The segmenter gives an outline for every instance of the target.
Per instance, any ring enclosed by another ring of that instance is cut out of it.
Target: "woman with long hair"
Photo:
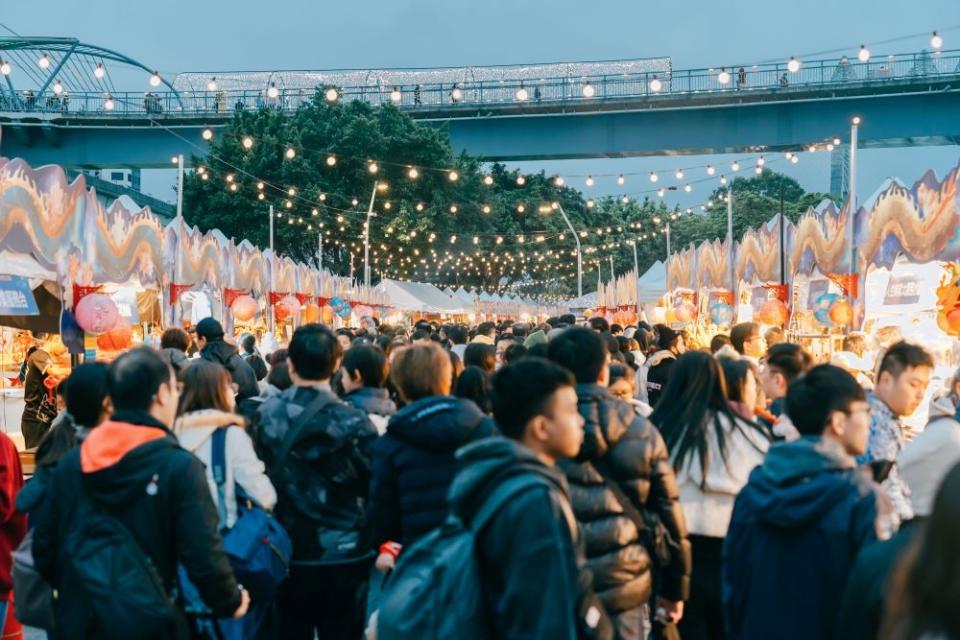
[[[720,361],[727,387],[727,397],[731,407],[735,413],[746,420],[756,422],[755,412],[758,405],[758,384],[755,367],[751,362],[745,359],[722,358]]]
[[[932,512],[914,547],[907,553],[896,572],[887,596],[887,612],[883,636],[889,640],[953,640],[960,637],[960,609],[957,605],[960,600],[960,547],[956,544],[960,535],[960,463],[946,475],[935,497]]]
[[[762,462],[770,443],[767,433],[760,426],[737,415],[729,404],[725,378],[719,362],[710,354],[692,350],[680,356],[673,367],[670,379],[649,419],[659,428],[669,450],[676,473],[680,499],[689,532],[693,558],[690,596],[679,629],[684,640],[724,639],[721,579],[723,541],[727,532],[736,496],[747,482],[750,472]]]

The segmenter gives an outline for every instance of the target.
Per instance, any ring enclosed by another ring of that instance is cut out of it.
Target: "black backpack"
[[[106,512],[87,495],[81,493],[73,526],[65,541],[65,549],[72,569],[84,594],[91,617],[96,621],[97,638],[120,639],[157,637],[174,628],[178,618],[177,610],[154,565],[127,528],[116,518]]]

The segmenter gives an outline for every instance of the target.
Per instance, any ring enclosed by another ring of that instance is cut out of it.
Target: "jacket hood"
[[[944,392],[932,399],[929,406],[928,421],[940,418],[947,417],[952,419],[956,417],[957,412],[957,408],[949,392]]]
[[[664,361],[670,359],[676,359],[676,355],[672,351],[666,350],[658,351],[651,356],[647,362],[650,367],[653,367],[658,365]]]
[[[174,427],[174,432],[182,447],[192,452],[196,451],[213,433],[218,428],[231,425],[238,425],[242,420],[235,414],[214,410],[206,410],[187,413],[179,418]]]
[[[478,509],[483,500],[494,486],[507,476],[522,472],[531,472],[539,475],[555,485],[557,489],[567,495],[566,479],[557,471],[546,466],[528,449],[515,441],[505,437],[491,437],[479,440],[463,447],[456,454],[459,470],[453,481],[448,494],[448,501],[452,511],[467,519]]]
[[[109,421],[92,430],[80,447],[80,456],[83,485],[93,498],[109,507],[118,507],[129,503],[143,495],[154,476],[161,470],[165,452],[178,448],[177,441],[165,427],[147,414],[128,413],[123,415],[118,413]]]
[[[167,347],[161,350],[161,355],[164,359],[166,361],[176,368],[178,368],[183,364],[187,363],[188,359],[185,353],[179,349]]]
[[[388,391],[383,388],[379,388],[361,387],[345,395],[343,400],[366,413],[384,416],[393,416],[397,411],[396,405],[390,397]]]
[[[481,411],[472,401],[446,396],[433,396],[418,400],[408,405],[395,414],[390,420],[387,429],[387,433],[424,449],[442,452],[451,452],[474,438],[475,430],[485,423],[492,424],[492,420]]]
[[[205,358],[211,358],[215,361],[225,366],[227,365],[231,357],[238,354],[238,348],[221,340],[215,340],[207,343],[202,352]]]
[[[748,488],[741,495],[755,502],[760,521],[776,526],[789,529],[802,527],[820,518],[850,493],[850,477],[855,471],[857,462],[836,443],[817,437],[803,437],[794,441],[775,445],[770,448],[762,465],[752,472]]]

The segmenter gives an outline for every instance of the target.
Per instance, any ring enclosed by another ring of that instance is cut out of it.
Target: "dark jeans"
[[[686,603],[683,617],[678,625],[680,636],[685,640],[725,640],[725,636],[722,594],[722,557],[723,539],[694,535],[690,535],[689,540],[691,544],[693,567],[691,578],[690,597]]]
[[[363,635],[367,585],[371,562],[351,563],[353,564],[317,566],[291,565],[289,576],[282,586],[278,598],[280,637],[286,640],[313,640],[315,630],[320,640],[359,640]]]

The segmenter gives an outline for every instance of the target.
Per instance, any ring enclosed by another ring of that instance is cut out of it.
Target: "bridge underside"
[[[491,160],[544,160],[735,153],[796,149],[837,136],[844,139],[852,115],[863,117],[860,138],[862,148],[960,144],[960,87],[945,86],[936,91],[879,95],[825,96],[779,101],[720,103],[713,101],[688,101],[688,106],[667,107],[636,104],[631,108],[560,113],[532,108],[508,115],[468,113],[447,114],[443,118],[427,117],[423,120],[448,129],[454,148]],[[0,114],[0,155],[24,158],[33,165],[56,164],[71,168],[98,168],[121,167],[164,168],[177,153],[201,155],[206,146],[200,137],[203,127],[222,127],[230,120],[230,114],[205,118],[168,116],[155,122],[90,116],[84,119],[31,116],[10,119],[10,114]]]

